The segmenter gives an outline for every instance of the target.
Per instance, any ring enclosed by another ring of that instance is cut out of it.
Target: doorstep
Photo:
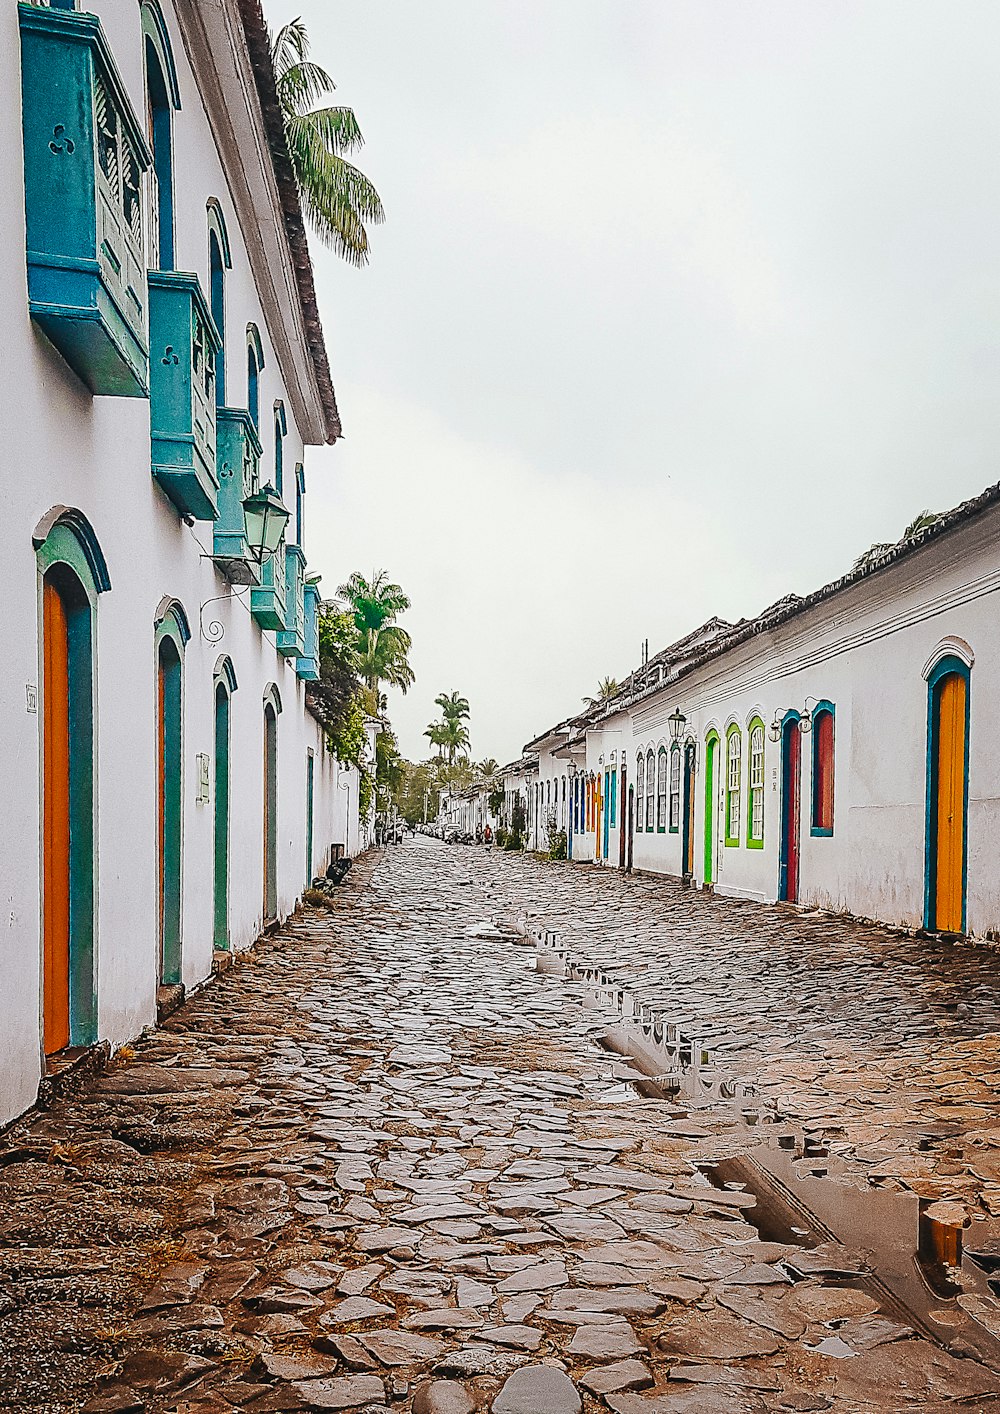
[[[160,1024],[183,1004],[185,997],[185,987],[181,982],[174,984],[160,984],[157,989],[157,1024]]]

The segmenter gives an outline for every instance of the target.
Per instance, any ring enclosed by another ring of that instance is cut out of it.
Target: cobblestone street
[[[358,861],[330,912],[307,909],[188,1002],[162,1028],[8,1132],[0,1151],[0,1409],[53,1414],[327,1410],[521,1414],[757,1414],[780,1410],[1000,1410],[1000,1105],[1000,958],[994,950],[905,936],[829,917],[687,893],[672,883],[419,840]],[[558,934],[537,951],[522,934],[537,928]],[[621,1019],[647,1007],[646,1029]]]

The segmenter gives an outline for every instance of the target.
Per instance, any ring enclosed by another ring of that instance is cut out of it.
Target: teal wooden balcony
[[[142,225],[142,175],[152,162],[148,147],[134,115],[98,18],[75,10],[19,4],[28,292],[30,315],[93,394],[144,397],[148,395],[147,307]]]
[[[304,652],[304,604],[303,600],[305,565],[305,556],[299,545],[293,544],[285,546],[285,626],[277,632],[276,646],[284,656],[297,659]]]
[[[261,628],[279,631],[284,630],[286,625],[286,547],[283,542],[275,554],[265,556],[261,565],[259,585],[251,590],[251,614]]]
[[[215,362],[221,343],[196,275],[152,270],[148,274],[150,345],[150,401],[152,474],[180,511],[199,520],[214,521],[218,515],[217,476]]]
[[[296,661],[296,671],[298,676],[305,681],[315,681],[319,679],[319,614],[320,592],[316,581],[307,581],[303,588],[303,653]]]
[[[215,522],[213,539],[214,561],[220,570],[233,584],[256,585],[260,583],[260,567],[249,550],[242,501],[259,490],[259,467],[262,449],[256,429],[248,411],[240,408],[218,408],[217,413],[217,443],[216,472],[218,484],[218,517]]]

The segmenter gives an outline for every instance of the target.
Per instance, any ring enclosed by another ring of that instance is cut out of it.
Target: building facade
[[[7,546],[7,669],[0,686],[8,732],[2,867],[6,925],[1,957],[0,1124],[32,1104],[46,1068],[70,1048],[127,1041],[156,1018],[158,997],[204,980],[220,953],[250,945],[267,921],[289,913],[310,877],[325,868],[333,844],[359,848],[357,772],[341,770],[307,706],[307,684],[318,675],[318,586],[305,557],[305,447],[335,441],[340,430],[298,202],[281,133],[263,19],[256,0],[95,0],[91,13],[54,3],[4,6],[0,30],[6,173],[0,207],[8,256],[0,273],[0,301],[11,385],[18,390],[0,489]]]
[[[715,619],[635,670],[617,699],[538,738],[540,800],[569,800],[570,856],[574,861],[660,873],[729,895],[843,912],[913,929],[993,938],[1000,930],[1000,755],[995,748],[1000,676],[1000,541],[1000,487],[994,487],[876,560],[805,598],[789,596],[753,620],[730,624]]]

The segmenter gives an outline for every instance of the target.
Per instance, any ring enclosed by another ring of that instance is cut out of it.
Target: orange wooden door
[[[935,879],[935,927],[942,931],[959,933],[963,931],[966,749],[966,680],[961,674],[953,673],[943,678],[938,686],[936,838]]]
[[[69,722],[68,629],[65,604],[56,587],[46,580],[43,585],[43,1041],[46,1055],[56,1052],[69,1045],[70,945],[70,745]]]

